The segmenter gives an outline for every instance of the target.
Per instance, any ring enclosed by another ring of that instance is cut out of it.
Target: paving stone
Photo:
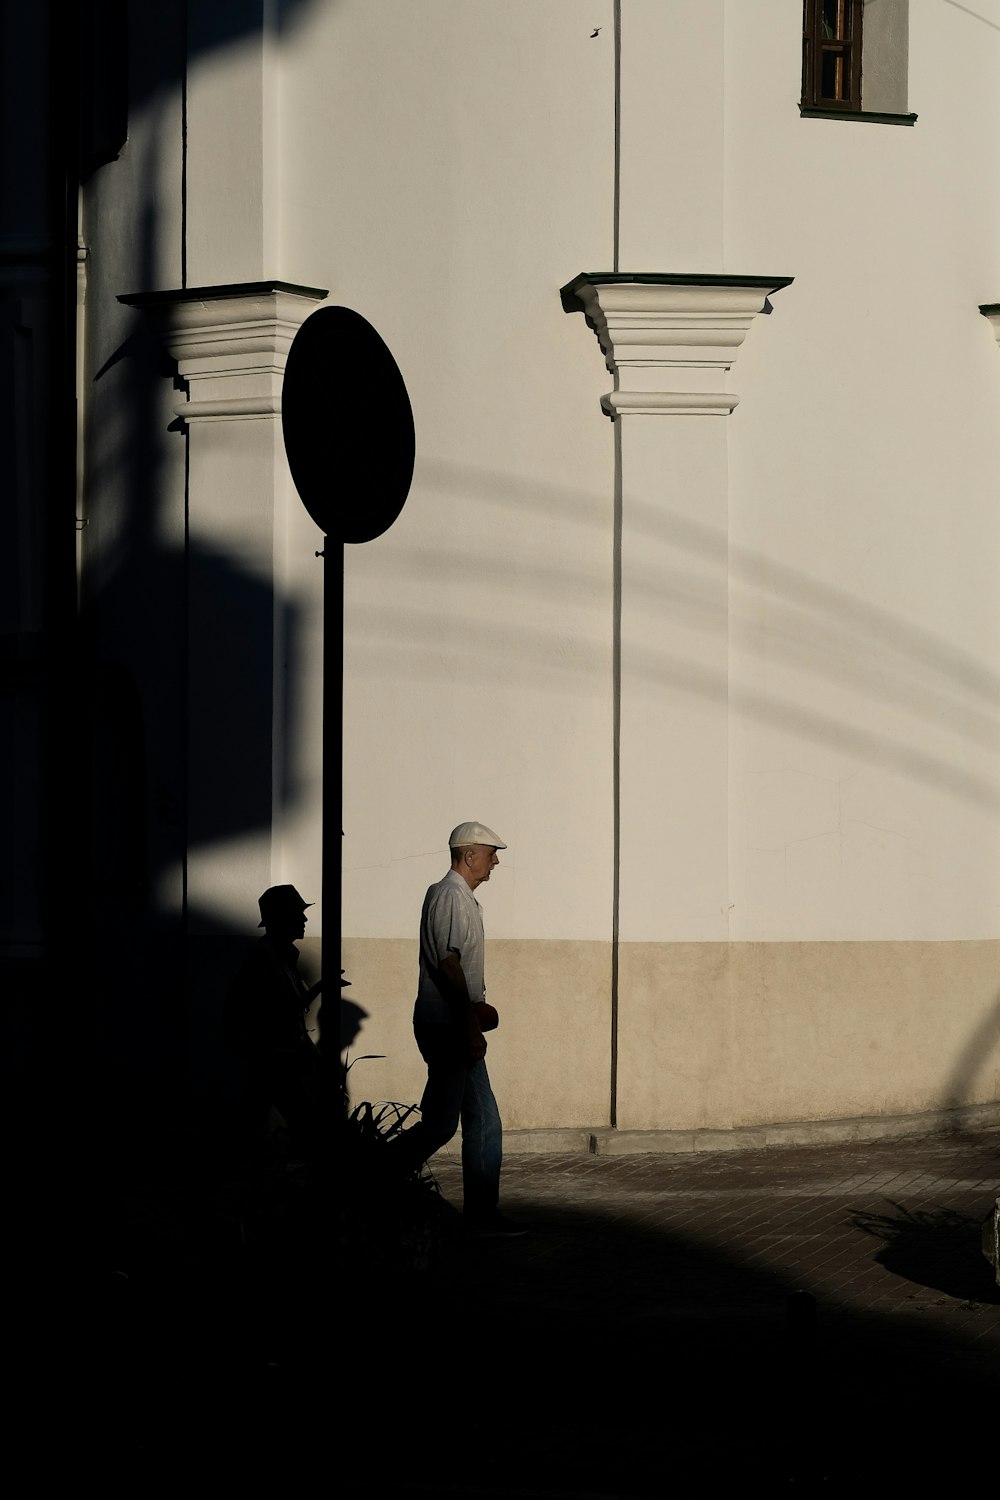
[[[981,1229],[1000,1185],[1000,1129],[948,1134],[704,1151],[620,1154],[602,1137],[597,1154],[513,1155],[504,1162],[502,1207],[532,1229],[523,1240],[477,1243],[443,1295],[458,1296],[471,1310],[491,1396],[482,1438],[489,1443],[491,1494],[608,1497],[713,1494],[716,1488],[810,1489],[801,1475],[822,1476],[823,1493],[966,1486],[989,1474],[1000,1368],[1000,1293],[981,1248]],[[454,1157],[434,1163],[434,1173],[447,1200],[461,1203],[461,1167]],[[812,1332],[793,1334],[789,1298],[801,1291],[815,1298]],[[371,1482],[367,1493],[390,1492],[392,1485]]]

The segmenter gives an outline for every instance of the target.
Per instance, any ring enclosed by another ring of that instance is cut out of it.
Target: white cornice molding
[[[740,398],[725,389],[725,377],[756,315],[770,308],[768,298],[788,284],[792,278],[608,274],[589,273],[579,276],[561,291],[565,309],[582,308],[601,345],[607,368],[615,376],[615,389],[602,397],[602,408],[610,415],[729,415]]]
[[[609,416],[644,415],[729,415],[740,398],[724,391],[646,391],[624,390],[620,388],[604,395],[601,399],[602,408]]]
[[[322,290],[269,282],[232,287],[192,289],[119,298],[122,302],[145,311],[153,318],[187,388],[187,397],[176,405],[175,412],[187,422],[273,418],[280,415],[283,374],[289,348],[301,324],[327,294]]]

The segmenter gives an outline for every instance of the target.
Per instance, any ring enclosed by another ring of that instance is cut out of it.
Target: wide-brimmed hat
[[[297,916],[316,903],[305,901],[293,885],[279,885],[268,889],[260,897],[258,901],[261,917],[258,927],[266,927],[269,923],[286,916]]]

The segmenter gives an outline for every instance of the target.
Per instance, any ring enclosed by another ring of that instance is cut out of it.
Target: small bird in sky
[[[593,30],[591,34],[591,38],[597,37],[600,33],[601,27],[598,27]]]

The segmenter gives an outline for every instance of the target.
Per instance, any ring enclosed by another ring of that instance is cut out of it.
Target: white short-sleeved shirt
[[[429,888],[424,899],[420,925],[420,962],[418,994],[414,1011],[414,1021],[422,1023],[443,1023],[455,1019],[454,1011],[439,990],[434,978],[434,971],[451,951],[459,956],[471,1000],[475,1002],[485,998],[484,969],[485,946],[482,911],[466,881],[458,872],[450,869],[444,878]]]

